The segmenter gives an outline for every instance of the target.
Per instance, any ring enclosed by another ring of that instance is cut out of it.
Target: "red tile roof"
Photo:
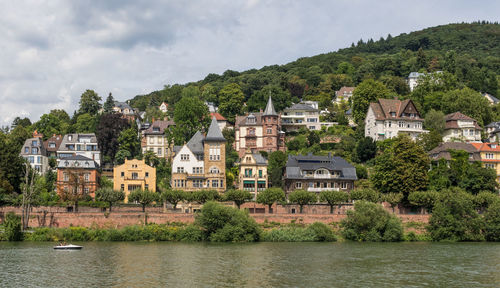
[[[478,151],[485,152],[489,151],[490,152],[500,152],[500,145],[497,143],[471,143]],[[492,146],[493,144],[494,148]]]
[[[211,114],[210,112],[210,116],[211,118],[215,117],[217,121],[227,121],[227,119],[223,117],[220,113],[215,112],[215,114],[213,111]]]
[[[378,99],[378,101],[374,103],[370,103],[370,106],[374,112],[377,120],[381,120],[392,119],[396,120],[401,119],[407,119],[419,121],[424,121],[420,117],[419,111],[415,110],[416,117],[402,116],[403,112],[410,103],[415,107],[412,101],[408,99],[402,101],[395,99]],[[395,112],[395,116],[391,116],[391,112]]]

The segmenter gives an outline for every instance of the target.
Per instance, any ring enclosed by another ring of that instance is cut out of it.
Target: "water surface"
[[[84,247],[81,251],[56,251],[52,249],[53,243],[34,243],[26,242],[14,244],[5,242],[0,244],[0,287],[500,287],[500,243],[494,243],[320,243],[266,243],[248,244],[120,243],[103,242],[81,243]]]

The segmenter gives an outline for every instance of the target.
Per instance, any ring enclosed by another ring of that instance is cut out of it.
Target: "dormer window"
[[[160,132],[160,127],[153,127],[153,132]]]
[[[491,147],[492,149],[496,149],[497,145],[495,144],[491,144]]]
[[[392,117],[396,117],[396,112],[390,112],[390,116]]]
[[[69,141],[72,141],[72,135],[69,135],[68,138]]]
[[[246,123],[249,124],[255,124],[256,122],[256,117],[252,114],[248,116],[246,120]]]

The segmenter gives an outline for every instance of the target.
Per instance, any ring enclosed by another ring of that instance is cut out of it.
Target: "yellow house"
[[[128,160],[126,159],[124,164],[114,167],[113,175],[114,185],[114,190],[120,190],[125,192],[125,202],[128,202],[128,196],[130,192],[138,189],[147,190],[151,191],[156,192],[156,169],[146,164],[144,160],[136,160],[138,159]]]
[[[268,187],[267,161],[261,154],[257,153],[253,153],[248,149],[244,156],[241,159],[240,163],[239,184],[239,189],[242,190],[249,191],[253,195],[255,200],[258,193],[264,190]]]
[[[500,182],[500,145],[497,143],[471,143],[480,153],[481,157],[481,161],[484,167],[491,168],[495,170],[497,175],[497,182]]]

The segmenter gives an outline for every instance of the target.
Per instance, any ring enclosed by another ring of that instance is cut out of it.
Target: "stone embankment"
[[[147,223],[165,224],[173,222],[192,223],[196,215],[185,207],[176,211],[169,209],[165,210],[161,207],[147,207],[145,214],[140,207],[113,207],[112,212],[103,211],[99,208],[83,207],[79,207],[79,213],[68,212],[66,207],[34,207],[30,215],[29,227],[59,227],[61,228],[73,226],[89,227],[112,228],[119,228],[132,225],[141,225]],[[308,224],[316,222],[321,222],[327,224],[334,222],[339,222],[346,217],[346,211],[352,209],[352,205],[343,205],[334,209],[334,213],[330,214],[330,207],[327,205],[310,205],[304,206],[302,215],[299,212],[299,207],[295,205],[273,205],[273,213],[269,213],[267,206],[264,206],[252,203],[246,203],[241,207],[248,209],[251,215],[258,223],[271,222],[275,222],[284,224],[293,222]],[[395,213],[404,223],[412,222],[428,223],[429,214],[404,214],[396,208]],[[22,210],[17,207],[0,207],[0,223],[7,212],[13,212],[20,215]],[[386,208],[392,212],[392,208]]]

